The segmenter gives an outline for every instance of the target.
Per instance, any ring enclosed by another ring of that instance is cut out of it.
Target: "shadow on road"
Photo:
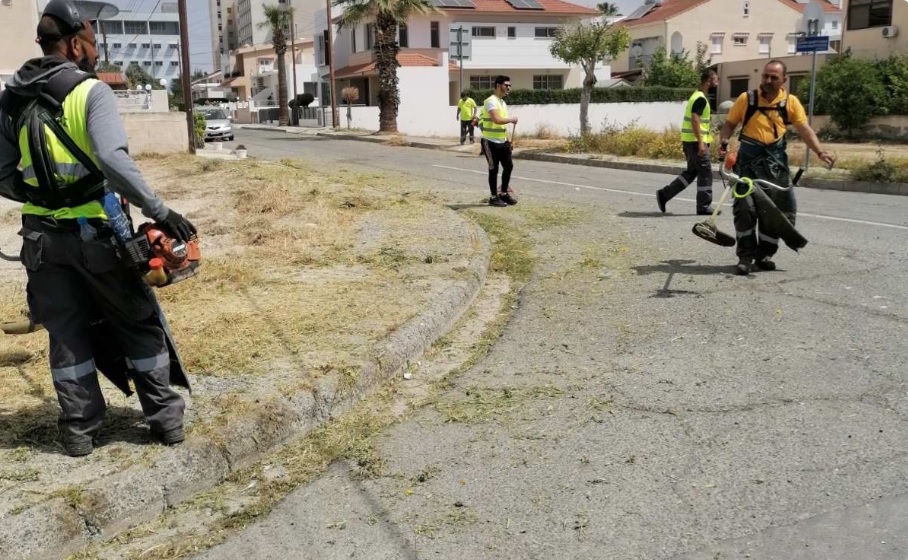
[[[639,275],[647,275],[656,273],[677,274],[710,275],[725,273],[730,274],[734,272],[734,265],[696,265],[694,260],[667,260],[658,264],[650,265],[643,265],[631,267]]]
[[[455,211],[473,208],[489,207],[488,203],[466,203],[464,204],[450,204],[446,206]]]

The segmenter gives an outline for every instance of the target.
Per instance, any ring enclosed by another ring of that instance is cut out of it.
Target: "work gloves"
[[[190,240],[197,232],[196,227],[187,219],[173,210],[168,208],[167,216],[159,223],[170,235],[179,240],[185,242]]]

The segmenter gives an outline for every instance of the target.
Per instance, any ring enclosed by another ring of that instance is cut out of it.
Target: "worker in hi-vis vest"
[[[509,186],[510,177],[513,168],[512,155],[512,145],[507,132],[507,124],[517,124],[518,118],[509,116],[507,106],[503,99],[510,93],[511,83],[509,76],[498,75],[495,81],[495,92],[484,101],[480,114],[480,127],[482,131],[481,148],[488,164],[488,182],[491,195],[489,199],[489,205],[501,207],[517,204],[517,200]],[[497,184],[499,164],[502,168],[501,185],[500,190]]]
[[[711,143],[710,122],[710,106],[707,94],[710,89],[718,87],[719,81],[717,73],[710,68],[701,72],[699,89],[692,94],[687,102],[681,128],[681,138],[683,151],[687,164],[687,168],[668,185],[657,191],[656,195],[658,207],[662,213],[666,213],[666,203],[682,191],[696,178],[697,183],[696,210],[697,215],[708,215],[712,213],[712,172],[709,149]]]

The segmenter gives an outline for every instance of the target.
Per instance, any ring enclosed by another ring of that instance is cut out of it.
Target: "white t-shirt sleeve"
[[[494,99],[490,99],[486,101],[485,106],[486,111],[490,113],[492,110],[496,110],[498,109],[498,105],[495,101]]]

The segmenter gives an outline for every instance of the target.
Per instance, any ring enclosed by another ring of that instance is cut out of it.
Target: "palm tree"
[[[621,16],[618,6],[615,4],[607,2],[599,3],[596,7],[603,16],[610,17]]]
[[[289,122],[287,83],[287,72],[285,56],[288,49],[287,40],[287,34],[292,23],[293,8],[262,4],[265,20],[258,24],[259,29],[269,28],[272,33],[272,41],[277,58],[278,74],[278,90],[279,126],[288,126]]]
[[[379,132],[397,133],[397,118],[400,99],[397,72],[398,63],[397,58],[399,47],[396,40],[398,24],[405,23],[411,15],[427,14],[439,10],[427,0],[344,0],[336,2],[347,7],[339,20],[339,28],[354,28],[358,24],[367,20],[375,20],[375,34],[374,51],[379,80]]]

